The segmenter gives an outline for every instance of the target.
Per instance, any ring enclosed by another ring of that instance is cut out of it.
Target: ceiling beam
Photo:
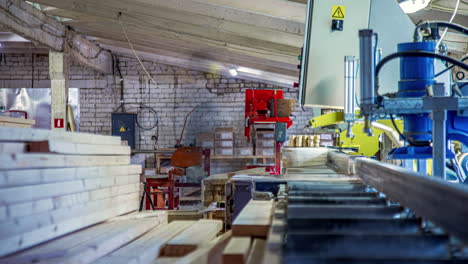
[[[136,51],[140,59],[184,68],[188,68],[205,72],[229,76],[230,65],[218,63],[218,62],[193,58],[189,60],[160,55],[149,52]],[[238,72],[237,78],[261,82],[284,87],[292,87],[297,78],[293,78],[288,76],[261,71],[253,69],[244,69]],[[109,45],[104,45],[102,46],[113,51],[130,57],[134,57],[132,50],[120,47]]]
[[[293,65],[287,69],[278,67],[274,62],[264,60],[259,62],[258,58],[255,62],[251,60],[244,60],[236,56],[229,56],[221,54],[215,54],[208,52],[195,52],[191,50],[175,47],[159,45],[155,48],[139,45],[132,43],[134,48],[139,51],[147,52],[165,56],[171,56],[171,57],[189,60],[196,59],[215,61],[223,65],[229,65],[230,68],[244,67],[256,69],[264,71],[293,77],[297,77],[299,74],[297,67]],[[97,39],[93,41],[101,45],[106,45],[125,48],[129,49],[130,47],[127,42],[109,40],[107,39]]]
[[[265,40],[258,38],[256,39],[224,32],[215,29],[205,28],[188,24],[184,24],[180,23],[161,20],[157,23],[148,23],[127,15],[123,14],[121,20],[81,14],[77,17],[81,20],[67,20],[61,22],[77,29],[81,26],[92,27],[102,26],[111,27],[117,27],[121,28],[120,21],[124,24],[126,28],[132,28],[141,32],[145,32],[170,38],[188,41],[192,41],[196,39],[203,42],[210,41],[214,41],[223,45],[234,45],[253,48],[261,50],[269,50],[277,52],[291,53],[295,52],[299,53],[302,45],[302,37],[295,35],[295,38],[291,37],[286,37],[282,40],[285,44]]]
[[[232,38],[225,36],[228,39],[223,39],[222,36],[210,38],[207,38],[196,35],[191,35],[174,31],[166,30],[148,26],[144,26],[129,24],[124,24],[125,30],[128,32],[139,33],[139,34],[159,36],[166,38],[184,41],[190,43],[206,44],[209,43],[221,46],[225,46],[240,49],[247,49],[257,51],[266,51],[295,56],[299,55],[301,51],[300,47],[296,47],[263,41],[236,37]],[[61,22],[78,30],[81,28],[93,28],[99,31],[107,31],[105,30],[119,31],[123,34],[122,26],[118,23],[113,22],[91,21],[81,21],[70,20]]]
[[[267,29],[295,34],[304,34],[304,20],[298,21],[293,21],[286,19],[263,14],[250,11],[223,6],[204,3],[192,0],[173,0],[169,1],[165,0],[101,0],[97,1],[93,0],[36,0],[34,1],[48,6],[66,9],[78,8],[78,6],[82,6],[87,9],[101,9],[118,10],[125,13],[131,13],[166,18],[172,13],[165,14],[165,11],[171,11],[180,14],[185,14],[187,18],[198,17],[197,21],[203,22],[199,19],[205,17],[205,25],[225,25],[242,24]],[[176,15],[171,20],[184,19],[184,16]],[[303,11],[305,15],[305,5]]]
[[[123,23],[146,27],[152,27],[181,33],[190,35],[194,35],[210,39],[223,40],[240,44],[247,43],[254,41],[261,41],[267,43],[275,43],[297,47],[302,47],[303,43],[303,35],[290,33],[243,24],[224,21],[220,19],[206,17],[195,14],[189,14],[175,11],[160,9],[156,9],[152,16],[124,11],[116,9],[101,8],[85,3],[78,5],[71,4],[67,6],[62,3],[62,6],[66,6],[66,9],[57,8],[51,7],[44,10],[47,14],[82,21],[110,21],[114,22],[122,21]]]
[[[241,10],[252,13],[265,15],[303,23],[305,22],[306,11],[306,7],[304,4],[282,0],[238,0],[234,1],[230,0],[173,0],[169,1],[165,0],[135,0],[135,1],[149,4],[170,6],[174,8],[181,8],[183,5],[185,10],[196,9],[217,9],[221,8],[220,13],[227,9],[236,10]]]
[[[0,0],[0,23],[13,32],[37,44],[43,45],[55,51],[64,51],[70,54],[72,58],[100,72],[107,73],[112,72],[112,62],[110,53],[102,49],[74,31],[69,29],[65,26],[31,5],[25,1],[19,0]]]
[[[195,51],[200,50],[216,53],[227,52],[231,54],[241,54],[252,57],[275,61],[286,64],[297,64],[297,55],[300,52],[286,54],[272,50],[264,50],[241,46],[215,41],[181,35],[170,36],[166,35],[154,34],[154,32],[142,30],[143,29],[130,25],[125,25],[125,28],[131,42],[133,43],[155,48],[162,44],[166,44],[190,48]],[[88,24],[88,25],[82,23],[79,25],[74,24],[76,30],[85,35],[101,38],[105,38],[120,41],[127,41],[119,24],[113,24],[93,23],[92,25]]]

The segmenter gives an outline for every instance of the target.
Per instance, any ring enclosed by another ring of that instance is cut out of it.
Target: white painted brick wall
[[[193,144],[197,134],[213,132],[215,127],[235,127],[235,147],[249,146],[243,134],[244,118],[244,90],[251,88],[281,88],[267,84],[238,79],[220,75],[149,62],[143,62],[158,85],[149,82],[137,60],[131,57],[118,56],[124,81],[125,110],[129,112],[137,112],[140,102],[153,108],[158,112],[159,120],[159,130],[157,143],[152,138],[156,133],[155,129],[149,131],[138,129],[137,134],[137,147],[141,149],[148,149],[173,147],[180,135],[185,116],[195,105],[201,105],[189,118],[182,143],[186,145]],[[101,75],[71,61],[70,70],[70,87],[80,87],[80,125],[81,131],[107,135],[111,134],[111,114],[119,105],[120,100],[119,81],[117,77]],[[40,87],[48,78],[48,55],[14,54],[5,54],[3,59],[0,63],[0,85],[13,84]],[[303,130],[308,120],[319,113],[318,109],[304,111],[298,107],[295,113],[294,125],[288,131],[289,135],[310,133]],[[245,165],[245,161],[231,163],[215,161],[211,163],[213,173],[219,173],[241,168]],[[290,88],[284,88],[287,98],[298,99],[298,90]],[[143,118],[142,123],[147,126],[153,119]],[[154,162],[150,157],[147,164]]]

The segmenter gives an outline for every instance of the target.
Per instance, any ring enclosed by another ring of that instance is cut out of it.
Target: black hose
[[[419,29],[422,27],[431,28],[436,28],[437,30],[441,27],[446,28],[459,32],[463,34],[468,35],[468,28],[464,27],[464,26],[453,23],[442,21],[436,21],[432,22],[429,22],[423,23],[419,25],[415,28],[414,35],[414,40],[415,42],[420,41]]]
[[[423,147],[428,146],[430,145],[428,141],[427,143],[421,142],[415,142],[411,140],[405,136],[403,134],[399,129],[396,123],[392,114],[390,114],[391,121],[393,125],[394,126],[396,131],[400,136],[403,140],[409,143],[409,145],[416,147]]]
[[[442,71],[438,73],[433,77],[436,78],[441,75],[448,71],[454,67],[456,66],[454,65],[452,65],[448,67]],[[463,58],[459,61],[463,61],[462,62],[467,60],[468,58],[468,56]]]
[[[436,58],[450,63],[463,69],[468,71],[468,65],[460,61],[455,59],[448,56],[443,55],[431,52],[419,51],[406,51],[402,52],[397,52],[389,55],[383,59],[377,64],[375,72],[375,75],[378,76],[383,66],[390,61],[397,58],[406,57],[427,57]]]

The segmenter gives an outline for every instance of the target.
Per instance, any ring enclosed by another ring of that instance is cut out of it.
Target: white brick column
[[[68,99],[68,66],[67,55],[62,52],[49,51],[49,72],[51,83],[51,128],[54,130],[61,130],[66,131],[67,127],[67,116],[66,112]]]

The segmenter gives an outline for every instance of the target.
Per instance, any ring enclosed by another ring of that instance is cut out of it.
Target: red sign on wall
[[[54,128],[64,128],[64,119],[54,119]]]

